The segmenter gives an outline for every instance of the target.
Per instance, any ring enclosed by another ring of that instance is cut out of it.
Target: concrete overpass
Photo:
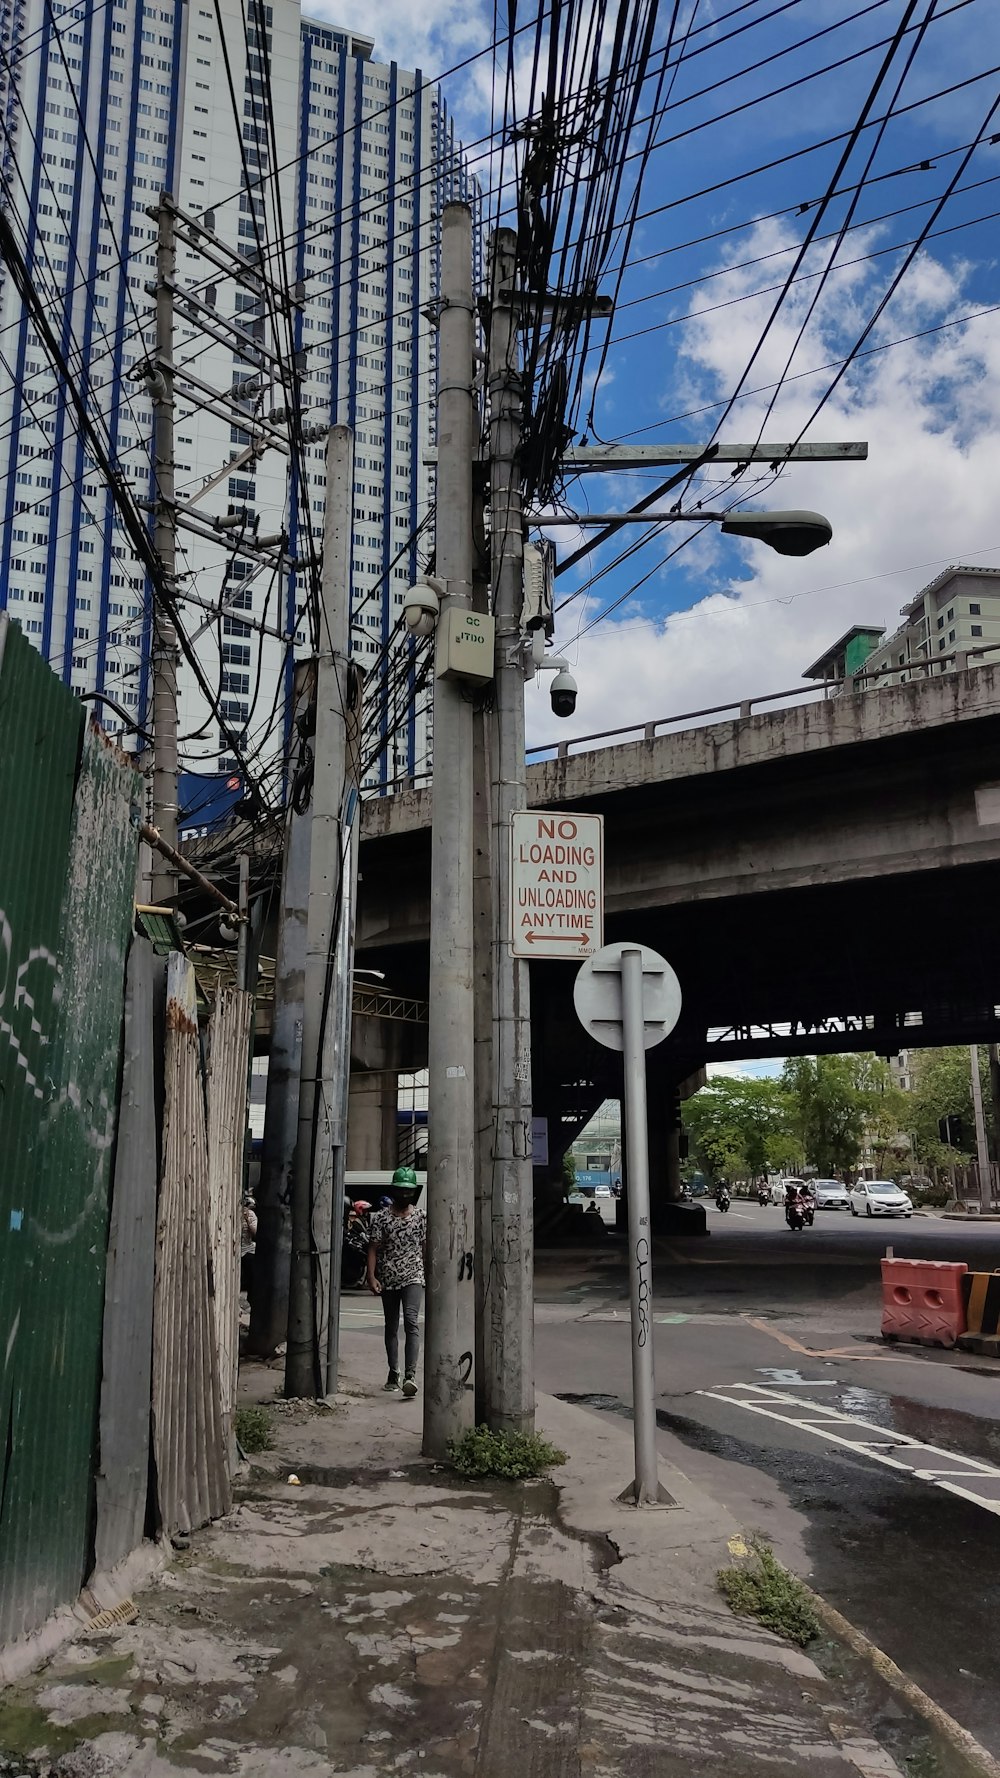
[[[985,665],[907,684],[721,721],[541,761],[528,768],[530,805],[600,811],[606,820],[606,934],[650,943],[671,959],[681,979],[685,1009],[673,1039],[651,1054],[651,1102],[661,1109],[654,1142],[667,1147],[676,1085],[708,1060],[855,1048],[890,1053],[903,1046],[1000,1039],[1000,665]],[[429,913],[429,830],[433,791],[417,789],[365,804],[358,923],[359,964],[381,968],[395,991],[426,998]],[[572,965],[532,964],[535,1103],[570,1137],[607,1091],[617,1091],[617,1060],[588,1043],[571,1012]]]

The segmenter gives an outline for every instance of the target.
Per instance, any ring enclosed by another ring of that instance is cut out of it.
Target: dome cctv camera
[[[420,581],[408,590],[404,607],[404,619],[409,630],[416,636],[427,637],[434,632],[440,611],[440,597],[434,585],[427,581]]]
[[[566,718],[574,714],[576,708],[578,689],[576,681],[566,669],[562,668],[555,676],[550,686],[550,696],[552,711],[557,717]]]

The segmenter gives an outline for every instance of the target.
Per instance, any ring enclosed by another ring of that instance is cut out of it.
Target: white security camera
[[[575,713],[578,691],[577,682],[564,666],[556,674],[550,686],[550,698],[553,714],[561,718],[567,718]]]
[[[439,617],[441,601],[440,584],[423,579],[410,588],[406,596],[404,607],[404,619],[409,630],[417,636],[426,637],[433,633]]]

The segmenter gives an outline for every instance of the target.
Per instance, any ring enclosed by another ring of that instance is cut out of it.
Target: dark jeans
[[[398,1374],[398,1333],[400,1311],[402,1307],[405,1337],[405,1375],[415,1375],[420,1346],[419,1317],[423,1294],[423,1286],[419,1284],[408,1284],[399,1289],[382,1289],[381,1298],[385,1321],[385,1344],[390,1372]]]

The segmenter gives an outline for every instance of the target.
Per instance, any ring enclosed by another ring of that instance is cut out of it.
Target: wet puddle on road
[[[794,1389],[804,1408],[835,1408],[845,1415],[889,1433],[896,1433],[965,1458],[1000,1467],[1000,1427],[994,1420],[941,1406],[930,1406],[884,1390],[878,1390],[833,1378],[819,1378],[791,1368],[758,1367],[757,1374],[778,1392]]]

